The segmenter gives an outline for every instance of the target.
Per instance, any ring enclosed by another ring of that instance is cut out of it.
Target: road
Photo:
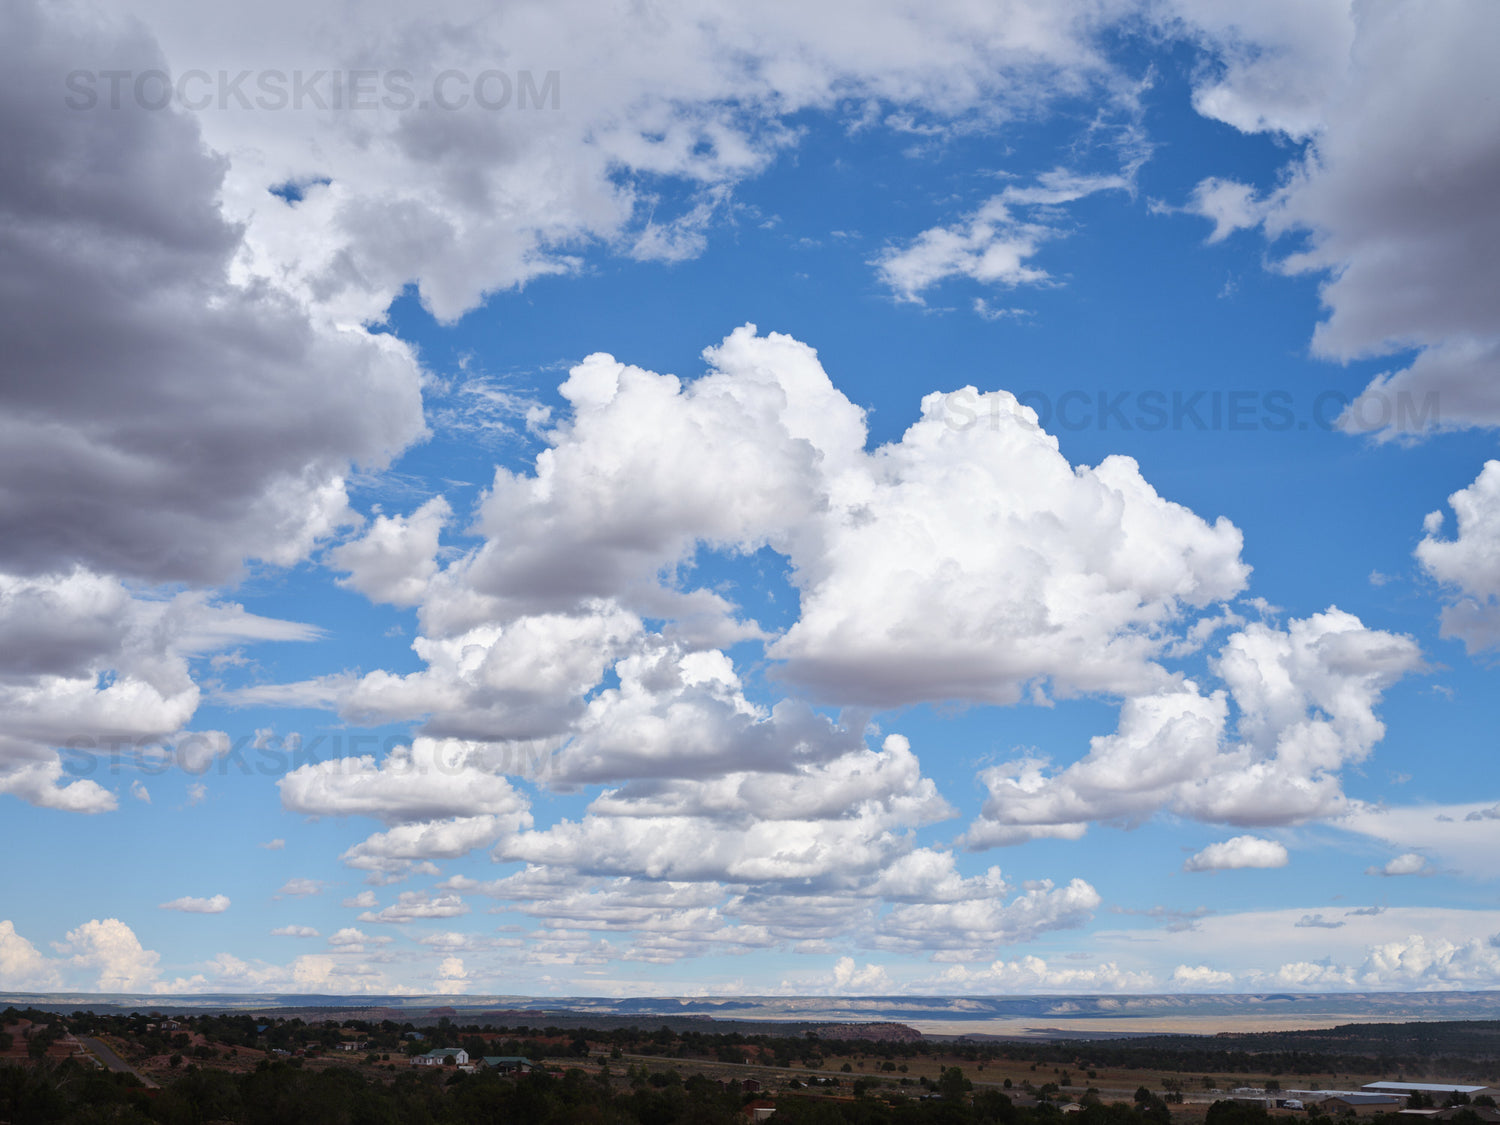
[[[121,1058],[107,1044],[96,1038],[79,1036],[78,1041],[106,1065],[110,1071],[134,1074],[147,1088],[157,1088],[156,1083],[138,1072]]]

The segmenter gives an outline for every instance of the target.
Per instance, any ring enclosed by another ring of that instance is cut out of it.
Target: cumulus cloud
[[[1283,987],[1343,989],[1347,988],[1431,990],[1459,990],[1494,987],[1500,979],[1500,952],[1492,943],[1478,939],[1456,940],[1433,935],[1413,934],[1369,947],[1362,961],[1348,963],[1328,962],[1291,962],[1280,967],[1270,978]]]
[[[1045,683],[1060,697],[1083,692],[1140,690],[1162,679],[1152,660],[1167,643],[1169,625],[1183,612],[1231,597],[1242,589],[1249,570],[1239,558],[1241,533],[1223,518],[1212,524],[1155,493],[1131,458],[1109,457],[1093,469],[1069,464],[1029,410],[1004,391],[981,395],[971,388],[953,395],[929,395],[922,401],[922,417],[898,442],[879,449],[839,486],[836,507],[810,552],[793,554],[802,593],[801,617],[770,649],[785,680],[826,698],[879,706],[945,698],[1011,704]]]
[[[831,991],[836,994],[874,994],[889,993],[894,990],[892,982],[884,966],[868,963],[860,969],[852,957],[845,956],[838,959],[834,966]]]
[[[358,921],[376,923],[402,923],[423,920],[450,918],[469,913],[469,908],[458,894],[444,894],[433,896],[427,892],[401,892],[396,903],[379,911],[368,911],[359,915]]]
[[[1424,537],[1414,552],[1426,574],[1450,589],[1455,596],[1441,614],[1441,635],[1461,639],[1470,654],[1500,645],[1500,461],[1488,460],[1473,483],[1448,497],[1457,519],[1457,536],[1452,539],[1440,538],[1445,518],[1441,509],[1431,512],[1424,521]]]
[[[53,946],[66,960],[66,964],[90,974],[94,988],[100,992],[129,992],[153,989],[159,982],[159,954],[143,947],[131,928],[117,918],[90,921],[67,933],[64,941]]]
[[[1007,902],[1002,898],[1009,888],[998,880],[998,870],[993,868],[986,895],[952,903],[917,903],[897,905],[878,922],[877,947],[908,953],[934,952],[939,960],[973,960],[993,952],[995,946],[1033,940],[1046,932],[1080,927],[1089,921],[1102,900],[1097,891],[1084,880],[1076,878],[1060,889],[1047,880],[1028,883],[1021,893]]]
[[[373,601],[403,606],[421,603],[428,581],[438,569],[437,557],[440,531],[453,513],[447,500],[440,496],[424,503],[410,517],[378,515],[359,537],[329,551],[328,561],[336,569],[348,572],[339,583],[363,593]]]
[[[1500,286],[1500,220],[1488,204],[1499,169],[1492,139],[1500,123],[1485,43],[1498,32],[1500,16],[1490,5],[1451,5],[1438,9],[1406,2],[1364,7],[1335,2],[1304,5],[1267,4],[1245,13],[1208,0],[1176,0],[1159,10],[1176,18],[1175,28],[1200,42],[1211,62],[1197,76],[1193,102],[1199,112],[1246,131],[1273,131],[1308,143],[1267,198],[1258,205],[1233,185],[1200,186],[1200,210],[1216,220],[1215,234],[1262,218],[1267,234],[1306,236],[1301,248],[1282,257],[1279,269],[1326,276],[1321,295],[1329,314],[1313,335],[1314,352],[1340,361],[1418,349],[1410,366],[1377,377],[1340,420],[1348,429],[1389,435],[1435,428],[1499,424],[1500,316],[1485,295]],[[1411,168],[1441,169],[1432,176],[1411,176]]]
[[[1338,770],[1365,758],[1385,732],[1374,710],[1385,688],[1421,665],[1420,650],[1410,638],[1367,628],[1354,616],[1334,608],[1280,628],[1257,622],[1229,636],[1210,666],[1226,686],[1206,695],[1195,681],[1183,679],[1155,694],[1126,698],[1115,734],[1093,737],[1088,755],[1053,773],[1045,760],[1032,756],[990,768],[980,775],[991,794],[963,841],[974,849],[1044,837],[1078,839],[1095,820],[1134,826],[1163,808],[1203,822],[1250,826],[1290,824],[1347,810]],[[1239,714],[1230,728],[1230,703]]]
[[[18,933],[10,920],[0,920],[0,976],[10,988],[34,991],[46,991],[60,987],[61,979],[57,965],[43,954],[29,941]]]
[[[1245,835],[1209,845],[1184,862],[1184,871],[1210,871],[1249,868],[1274,868],[1286,866],[1289,860],[1288,852],[1280,842],[1249,835]]]
[[[683,585],[700,551],[749,552],[768,547],[786,557],[801,595],[801,617],[768,647],[776,676],[802,694],[853,707],[944,700],[1008,703],[1042,692],[1140,691],[1165,681],[1155,659],[1173,644],[1177,621],[1244,589],[1240,532],[1222,518],[1212,523],[1156,494],[1130,458],[1110,457],[1093,469],[1071,465],[1029,411],[1004,392],[929,395],[920,420],[897,442],[867,453],[864,414],[832,383],[811,347],[746,325],[706,352],[710,373],[689,383],[594,355],[573,369],[560,389],[570,406],[528,474],[499,469],[474,529],[484,540],[427,578],[415,649],[425,669],[241,693],[242,702],[326,702],[359,722],[425,718],[427,733],[492,741],[575,738],[557,763],[586,780],[718,767],[673,748],[696,739],[731,758],[797,743],[840,749],[839,732],[788,705],[766,717],[745,702],[722,654],[727,643],[769,637],[716,591]],[[582,702],[612,670],[623,680],[585,709]],[[664,620],[661,633],[647,633],[644,618]]]
[[[1195,188],[1186,210],[1211,220],[1215,225],[1208,238],[1209,243],[1221,242],[1236,230],[1255,227],[1262,221],[1265,211],[1264,202],[1257,200],[1254,188],[1238,182],[1211,177],[1200,182]]]
[[[1122,968],[1115,962],[1105,962],[1095,966],[1063,966],[1033,955],[1028,955],[1009,961],[1001,959],[977,968],[955,965],[927,985],[924,990],[947,994],[964,993],[991,994],[1037,993],[1146,992],[1155,990],[1158,982],[1150,973]]]
[[[911,846],[901,830],[944,819],[952,813],[901,736],[887,736],[879,751],[859,750],[825,765],[801,767],[788,775],[741,773],[706,782],[682,781],[604,791],[581,821],[563,820],[548,828],[526,832],[501,842],[495,857],[570,868],[596,875],[641,874],[653,879],[747,883],[852,879],[873,873]]]
[[[484,745],[419,737],[408,746],[397,746],[380,761],[370,755],[307,764],[289,773],[278,782],[284,807],[309,816],[368,816],[397,826],[452,817],[461,819],[482,816],[508,818],[517,825],[530,823],[525,800],[504,777],[487,768]]]
[[[125,766],[175,764],[189,772],[201,772],[230,747],[223,732],[185,730],[202,697],[190,671],[193,658],[242,641],[301,641],[318,634],[307,626],[248,614],[242,607],[190,591],[151,597],[131,589],[122,580],[75,568],[64,573],[24,577],[0,573],[0,713],[5,716],[6,733],[0,737],[0,790],[42,806],[82,812],[104,812],[117,807],[115,795],[87,776],[68,779],[56,747],[68,747],[70,759],[85,776],[107,763]]]
[[[220,893],[207,898],[185,896],[160,904],[160,909],[189,913],[208,914],[224,913],[230,906],[230,899]]]
[[[315,938],[320,936],[320,932],[315,927],[293,924],[275,928],[270,931],[272,936],[281,936],[299,938]]]
[[[1418,853],[1406,853],[1395,857],[1382,866],[1373,866],[1366,869],[1366,875],[1389,876],[1400,876],[1429,874],[1427,859]]]
[[[532,825],[526,799],[498,772],[485,745],[417,737],[410,746],[397,746],[378,763],[374,756],[332,759],[299,767],[278,781],[284,807],[311,816],[359,815],[378,819],[391,826],[347,850],[341,858],[351,867],[398,877],[434,859],[454,858]]]
[[[1174,988],[1191,991],[1219,989],[1232,984],[1235,980],[1234,974],[1202,965],[1195,966],[1179,965],[1173,971],[1169,981]]]

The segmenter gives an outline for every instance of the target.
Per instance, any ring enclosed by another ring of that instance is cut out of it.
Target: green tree
[[[937,1084],[938,1091],[945,1100],[954,1101],[962,1099],[965,1094],[972,1090],[972,1082],[965,1077],[961,1068],[956,1066],[947,1068],[942,1071]]]

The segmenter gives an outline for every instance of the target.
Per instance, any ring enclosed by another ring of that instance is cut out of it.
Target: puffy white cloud
[[[1372,866],[1366,870],[1366,875],[1399,876],[1429,874],[1426,857],[1416,853],[1405,853],[1391,859],[1382,866]]]
[[[626,779],[714,777],[728,773],[741,779],[751,770],[772,771],[822,761],[860,746],[859,730],[843,729],[798,701],[784,700],[768,709],[749,702],[730,659],[718,650],[686,652],[680,646],[656,643],[616,663],[619,686],[595,694],[575,726],[573,735],[547,763],[547,779],[555,784]],[[776,786],[774,778],[794,775],[762,774],[758,784]],[[671,796],[661,797],[661,807],[671,806]],[[720,786],[735,784],[727,777]]]
[[[1445,519],[1441,509],[1430,513],[1424,522],[1425,534],[1414,553],[1427,574],[1459,594],[1443,611],[1441,619],[1442,636],[1461,638],[1470,654],[1500,644],[1500,461],[1490,460],[1485,465],[1473,483],[1448,497],[1457,519],[1457,536],[1452,539],[1439,538]]]
[[[422,920],[449,918],[469,913],[469,908],[458,894],[442,894],[435,897],[424,891],[401,892],[396,903],[379,911],[368,911],[359,915],[358,921],[376,923],[403,923]]]
[[[231,904],[228,896],[216,894],[208,898],[189,896],[185,896],[160,904],[160,909],[189,913],[208,914],[222,913],[228,910]]]
[[[1111,961],[1094,966],[1062,966],[1031,954],[1009,961],[1001,959],[976,969],[956,964],[925,986],[924,990],[944,994],[967,993],[971,994],[1129,992],[1146,992],[1155,990],[1158,982],[1150,973],[1126,969]]]
[[[492,748],[468,742],[419,737],[409,746],[397,746],[379,762],[371,755],[309,763],[289,773],[278,782],[284,807],[313,816],[361,815],[381,820],[391,827],[346,850],[341,858],[348,866],[371,872],[372,881],[388,881],[416,870],[435,871],[430,860],[458,857],[532,825],[527,801],[496,769]]]
[[[148,990],[157,987],[159,954],[144,948],[131,928],[119,919],[92,920],[67,933],[63,942],[55,943],[55,947],[71,966],[93,974],[93,987],[100,992],[126,992]]]
[[[910,846],[902,830],[951,816],[951,809],[926,777],[904,737],[887,736],[880,751],[860,750],[822,766],[804,766],[787,775],[746,773],[706,782],[682,781],[607,791],[594,801],[582,821],[563,820],[546,829],[522,833],[499,844],[495,857],[565,867],[597,875],[642,874],[652,879],[743,883],[848,880],[873,873]]]
[[[353,868],[391,874],[402,874],[421,861],[458,858],[477,848],[482,847],[530,822],[531,818],[513,815],[484,815],[398,825],[384,832],[377,833],[345,851],[341,857],[344,863]]]
[[[838,959],[834,966],[831,989],[834,994],[888,994],[896,990],[884,966],[868,963],[862,968],[858,967],[853,958],[846,956]]]
[[[60,987],[61,979],[57,965],[43,954],[29,941],[18,933],[10,920],[0,920],[0,980],[7,982],[7,988],[34,991],[47,991]]]
[[[441,993],[461,993],[467,990],[470,982],[462,959],[456,956],[450,956],[443,959],[438,968],[434,984],[434,991]]]
[[[1002,900],[1009,887],[985,879],[987,895],[949,903],[917,903],[898,905],[879,921],[876,946],[907,953],[933,952],[939,960],[972,960],[992,952],[996,946],[1032,940],[1049,931],[1082,927],[1102,901],[1095,888],[1077,877],[1060,889],[1047,880],[1027,884],[1023,892],[1008,902]]]
[[[392,943],[394,939],[388,936],[376,936],[368,935],[355,927],[343,927],[329,937],[328,944],[330,948],[344,952],[364,952],[367,946],[379,946]]]
[[[704,353],[711,372],[691,382],[635,368],[600,353],[587,357],[558,389],[572,409],[535,462],[534,473],[522,476],[499,468],[476,528],[489,536],[484,548],[437,580],[424,619],[456,616],[460,609],[444,604],[445,586],[460,579],[496,607],[515,606],[517,612],[569,609],[598,598],[643,598],[660,603],[657,574],[689,560],[700,543],[748,550],[769,543],[787,550],[789,536],[821,510],[826,478],[856,459],[866,439],[862,411],[833,386],[811,348],[783,334],[758,335],[747,325]]]
[[[65,572],[23,578],[0,573],[0,712],[6,732],[0,739],[0,790],[44,806],[88,813],[114,809],[116,796],[87,775],[101,768],[173,761],[188,772],[201,772],[231,747],[222,731],[184,731],[202,697],[190,671],[193,658],[240,641],[306,640],[318,634],[305,625],[251,615],[233,603],[217,602],[195,591],[153,597],[133,590],[119,579],[76,568]],[[66,782],[58,748],[66,749],[74,779]]]
[[[1089,754],[1060,771],[1048,774],[1046,762],[1032,756],[991,768],[980,774],[991,794],[963,841],[975,849],[1042,837],[1079,838],[1093,820],[1133,826],[1162,808],[1200,821],[1250,826],[1294,823],[1347,810],[1337,771],[1366,757],[1385,732],[1374,711],[1385,688],[1421,665],[1419,649],[1410,638],[1367,628],[1355,616],[1333,609],[1289,623],[1284,630],[1256,622],[1228,637],[1211,666],[1227,687],[1207,695],[1190,679],[1154,694],[1126,699],[1115,734],[1093,737]],[[1229,729],[1230,700],[1238,710],[1232,738]]]
[[[320,936],[320,932],[315,928],[310,926],[294,924],[290,924],[270,930],[271,936],[281,936],[299,938],[315,938]]]
[[[420,737],[407,746],[397,746],[378,763],[373,755],[334,759],[300,766],[278,781],[284,808],[311,816],[368,816],[393,824],[409,824],[448,817],[489,817],[512,818],[519,824],[529,823],[525,799],[507,780],[486,768],[483,746],[452,739],[444,740]]]
[[[513,904],[513,909],[542,920],[548,927],[561,931],[605,930],[632,934],[632,943],[617,953],[622,959],[662,963],[712,952],[736,952],[773,945],[776,939],[767,927],[757,924],[734,925],[724,914],[735,913],[733,901],[726,902],[726,888],[716,883],[658,882],[627,877],[599,880],[577,876],[561,869],[530,866],[514,875],[482,885],[457,877],[442,885],[463,891],[476,891]]]
[[[1494,942],[1477,938],[1455,940],[1440,936],[1415,933],[1368,947],[1362,960],[1351,962],[1292,962],[1281,966],[1269,977],[1283,987],[1340,989],[1355,988],[1390,990],[1460,990],[1493,988],[1500,979],[1500,951]]]
[[[451,516],[452,510],[446,499],[440,496],[429,500],[408,517],[378,515],[358,538],[342,544],[329,552],[328,560],[334,568],[349,572],[339,583],[364,593],[370,600],[401,606],[411,606],[421,602],[428,582],[438,569],[437,555],[441,530]]]
[[[746,325],[706,352],[710,373],[689,383],[594,355],[575,367],[561,389],[571,406],[528,474],[499,469],[474,529],[485,540],[428,578],[415,650],[427,666],[419,672],[241,691],[241,702],[325,702],[363,723],[426,717],[426,733],[497,741],[574,738],[555,762],[563,779],[594,780],[722,770],[714,755],[762,763],[791,743],[831,752],[848,744],[824,721],[785,704],[767,719],[740,696],[738,678],[716,650],[735,640],[767,638],[719,593],[686,584],[697,552],[773,550],[786,557],[803,606],[800,619],[768,648],[777,676],[802,691],[844,705],[887,706],[929,699],[1009,703],[1036,693],[1139,692],[1166,681],[1154,658],[1181,642],[1171,632],[1183,615],[1237,594],[1246,581],[1239,531],[1222,518],[1212,524],[1155,493],[1129,458],[1109,458],[1095,468],[1073,467],[1027,409],[1003,392],[927,396],[921,419],[897,442],[868,453],[863,415],[831,382],[811,347]],[[582,707],[612,667],[622,682]],[[664,621],[660,635],[644,631],[643,616]]]
[[[1247,131],[1277,131],[1309,142],[1264,202],[1265,228],[1270,236],[1305,234],[1306,244],[1280,261],[1282,270],[1328,275],[1320,294],[1330,314],[1313,335],[1315,353],[1340,360],[1419,349],[1412,365],[1374,380],[1341,420],[1347,428],[1390,435],[1429,428],[1500,424],[1500,317],[1486,295],[1500,286],[1500,220],[1489,203],[1500,167],[1492,139],[1500,123],[1486,43],[1500,30],[1500,15],[1490,5],[1397,3],[1355,5],[1336,0],[1311,4],[1270,3],[1248,10],[1215,0],[1175,0],[1168,8],[1217,63],[1202,70],[1193,100],[1199,111]],[[1220,209],[1215,233],[1253,216]]]
[[[1184,862],[1184,871],[1209,871],[1251,868],[1283,868],[1289,861],[1287,849],[1279,842],[1251,835],[1243,835],[1209,845]]]
[[[1221,517],[1214,525],[1156,494],[1130,458],[1109,457],[1094,469],[1071,466],[1031,411],[1004,391],[980,395],[971,388],[953,395],[930,394],[922,402],[922,418],[896,443],[881,448],[838,482],[814,552],[792,552],[802,599],[801,617],[768,651],[784,663],[782,678],[828,698],[880,706],[942,698],[1011,704],[1047,682],[1057,694],[1138,691],[1163,679],[1152,659],[1169,640],[1166,630],[1182,610],[1231,597],[1243,587],[1249,568],[1239,559],[1241,533]]]
[[[298,684],[249,687],[232,693],[233,700],[247,704],[336,707],[350,721],[373,724],[426,717],[425,730],[429,735],[506,744],[497,751],[517,773],[539,763],[548,741],[562,735],[583,711],[582,698],[602,681],[612,664],[638,643],[643,630],[639,618],[611,603],[595,602],[574,613],[544,613],[476,624],[450,636],[418,636],[411,646],[427,667],[405,675],[376,670],[362,677],[332,676]]]
[[[1202,965],[1197,966],[1179,965],[1173,971],[1170,979],[1172,987],[1189,991],[1218,989],[1231,984],[1236,980],[1234,974]]]
[[[1236,230],[1258,226],[1263,219],[1265,210],[1264,201],[1258,201],[1252,186],[1212,177],[1199,182],[1186,209],[1213,221],[1215,225],[1208,238],[1210,244],[1221,241]]]

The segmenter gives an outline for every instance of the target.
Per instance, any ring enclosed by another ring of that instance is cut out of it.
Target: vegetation
[[[0,1014],[0,1034],[14,1041],[0,1070],[0,1122],[265,1123],[312,1121],[343,1125],[593,1122],[609,1125],[744,1122],[746,1106],[775,1104],[777,1122],[870,1124],[938,1122],[960,1125],[1170,1125],[1184,1099],[1192,1125],[1264,1125],[1262,1107],[1214,1099],[1250,1074],[1270,1092],[1284,1084],[1267,1075],[1481,1078],[1500,1066],[1500,1023],[1353,1026],[1321,1032],[1206,1037],[1168,1036],[1101,1042],[819,1038],[816,1032],[779,1036],[697,1029],[509,1027],[453,1022],[302,1018],[242,1013],[192,1015],[57,1013],[9,1008]],[[544,1064],[535,1072],[521,1075],[411,1065],[407,1056],[462,1047],[471,1057],[522,1056]],[[149,1088],[131,1074],[111,1074],[66,1056],[68,1035],[98,1037],[161,1088]],[[1450,1099],[1468,1125],[1481,1120],[1461,1097]],[[1366,1119],[1373,1125],[1403,1125],[1393,1116]],[[1064,1118],[1060,1106],[1069,1101],[1082,1108]]]

